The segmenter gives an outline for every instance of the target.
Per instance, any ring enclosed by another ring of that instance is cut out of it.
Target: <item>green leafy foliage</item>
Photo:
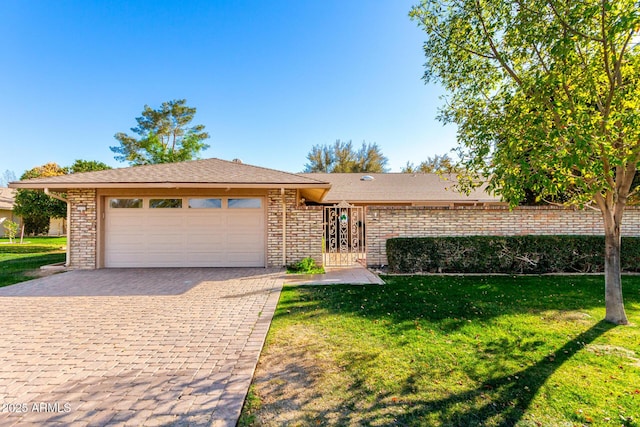
[[[425,81],[437,81],[449,92],[439,119],[458,124],[459,156],[469,175],[459,183],[461,188],[467,190],[478,185],[479,179],[489,181],[489,190],[499,194],[513,206],[533,194],[534,201],[549,200],[575,206],[595,205],[603,213],[605,242],[605,285],[607,320],[626,325],[620,275],[620,232],[625,205],[633,191],[632,186],[640,159],[640,47],[640,17],[637,0],[422,0],[409,14],[428,35],[424,48],[426,59]]]
[[[322,266],[318,266],[313,258],[307,257],[292,265],[288,266],[287,272],[293,274],[323,274],[326,272]]]
[[[66,203],[48,196],[41,191],[22,189],[18,189],[15,197],[14,212],[22,217],[25,228],[25,233],[33,235],[46,234],[49,228],[50,218],[61,218],[66,217]],[[47,164],[33,168],[27,171],[21,176],[21,180],[45,177],[52,177],[66,174],[67,170],[54,163],[47,163]]]
[[[67,168],[69,173],[76,173],[98,171],[111,169],[111,167],[104,163],[99,161],[93,161],[77,159],[70,167]]]
[[[122,162],[126,161],[133,165],[167,163],[178,162],[195,159],[201,151],[210,147],[202,141],[210,137],[204,130],[204,125],[189,126],[196,112],[196,108],[188,107],[185,99],[164,102],[159,109],[153,109],[146,104],[141,116],[136,119],[138,126],[130,129],[140,137],[133,136],[120,132],[115,134],[115,138],[120,142],[120,146],[113,146],[109,148],[116,154],[115,159]]]
[[[363,142],[359,150],[355,150],[351,141],[345,142],[338,140],[332,145],[315,145],[307,156],[309,163],[306,164],[304,172],[343,173],[361,173],[365,172],[376,173],[381,173],[387,171],[386,165],[388,160],[382,153],[380,147],[375,143],[369,143]]]
[[[604,271],[604,238],[599,236],[470,236],[459,237],[394,238],[387,240],[387,255],[390,271],[397,273],[484,273],[533,274],[571,272],[595,273]],[[622,240],[624,250],[621,263],[623,270],[631,272],[640,272],[640,238],[629,237]]]
[[[19,226],[19,224],[13,221],[9,220],[2,221],[2,225],[5,231],[7,236],[9,239],[9,243],[13,243],[13,239],[16,237]]]

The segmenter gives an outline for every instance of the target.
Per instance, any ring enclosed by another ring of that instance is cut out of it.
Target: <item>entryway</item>
[[[343,201],[333,206],[326,206],[324,210],[324,222],[325,232],[323,250],[324,248],[324,265],[330,267],[347,266],[358,264],[366,265],[365,217],[365,212],[364,207],[352,205],[345,201]]]

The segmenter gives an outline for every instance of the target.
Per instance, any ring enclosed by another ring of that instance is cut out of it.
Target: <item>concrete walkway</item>
[[[72,271],[0,289],[0,324],[4,330],[0,342],[0,425],[93,426],[235,426],[276,306],[283,281],[281,271],[253,269],[108,269],[92,271]]]
[[[376,284],[381,285],[385,283],[380,277],[361,265],[355,265],[347,267],[329,267],[325,268],[326,274],[308,275],[285,275],[284,280],[286,285],[320,285],[343,284]]]

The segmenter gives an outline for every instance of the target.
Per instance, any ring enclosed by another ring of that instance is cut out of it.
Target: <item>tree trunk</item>
[[[624,309],[621,276],[621,241],[620,218],[615,215],[608,215],[603,211],[605,226],[605,303],[606,311],[605,320],[615,324],[622,325],[628,324],[628,320]]]

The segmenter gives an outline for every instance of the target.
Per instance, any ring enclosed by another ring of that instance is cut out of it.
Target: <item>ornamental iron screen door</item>
[[[344,201],[332,206],[326,206],[324,212],[325,239],[324,250],[324,262],[325,266],[349,266],[361,262],[366,263],[365,226],[364,208],[361,206],[354,206]]]

